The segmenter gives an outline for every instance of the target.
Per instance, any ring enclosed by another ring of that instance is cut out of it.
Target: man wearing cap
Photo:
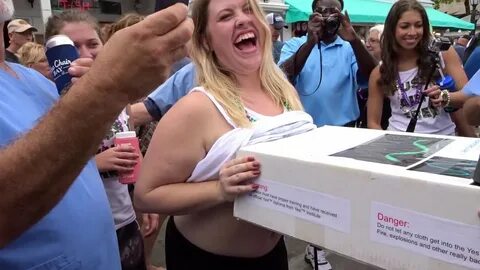
[[[280,36],[280,32],[285,25],[283,18],[280,14],[272,13],[270,13],[266,15],[266,20],[269,25],[271,33],[272,41],[272,51],[275,63],[279,63],[278,62],[280,58],[281,50],[284,44],[283,42],[278,40]]]
[[[10,62],[19,63],[19,59],[15,54],[24,44],[33,40],[33,32],[37,31],[37,29],[31,25],[26,21],[22,19],[15,19],[10,22],[7,27],[10,41],[9,47],[5,51],[5,60]]]

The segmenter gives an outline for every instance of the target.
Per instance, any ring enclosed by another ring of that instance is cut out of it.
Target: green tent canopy
[[[345,9],[348,13],[353,24],[383,24],[390,9],[393,4],[388,2],[384,2],[375,0],[344,0],[345,6],[344,11]],[[473,24],[462,20],[432,8],[426,8],[427,13],[431,24],[434,27],[451,28],[471,30],[475,28]],[[286,22],[291,23],[299,21],[307,21],[312,11],[311,6],[313,0],[285,0],[286,4],[290,6],[286,14]]]

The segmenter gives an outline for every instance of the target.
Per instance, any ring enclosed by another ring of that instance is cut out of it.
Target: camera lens
[[[338,29],[340,24],[339,21],[338,17],[334,16],[328,16],[325,22],[326,33],[327,32],[331,34],[335,34]]]

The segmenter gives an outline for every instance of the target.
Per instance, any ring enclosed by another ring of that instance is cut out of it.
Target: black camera
[[[340,28],[340,21],[338,17],[339,16],[329,15],[325,20],[325,32],[329,34],[329,35],[333,35],[337,33],[339,26]]]
[[[435,53],[438,53],[442,51],[446,51],[450,48],[451,44],[450,40],[448,38],[444,37],[439,37],[437,38],[433,37],[428,46],[428,50]]]

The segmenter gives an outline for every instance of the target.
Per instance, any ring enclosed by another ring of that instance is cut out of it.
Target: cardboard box
[[[235,202],[234,215],[239,218],[299,239],[318,245],[361,261],[387,269],[480,269],[480,219],[477,215],[480,205],[480,187],[473,185],[472,176],[480,154],[480,139],[388,132],[373,130],[326,126],[304,134],[276,141],[244,147],[239,151],[238,156],[254,155],[261,161],[262,175],[258,181],[260,188],[255,192],[239,198]]]

